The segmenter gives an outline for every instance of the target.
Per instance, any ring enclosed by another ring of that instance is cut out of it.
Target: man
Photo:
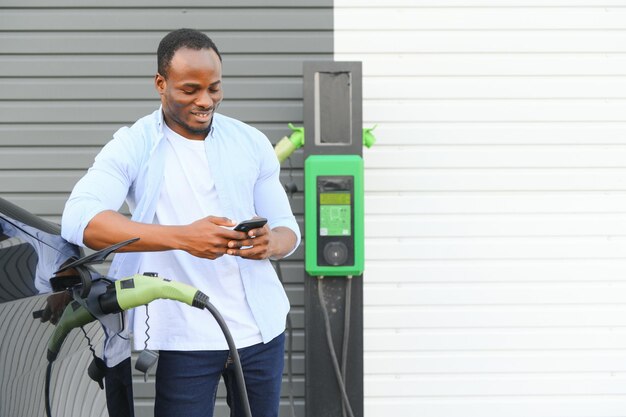
[[[110,273],[115,279],[141,272],[158,272],[160,276],[189,284],[204,292],[226,320],[240,354],[253,416],[277,416],[283,365],[285,318],[289,308],[287,297],[269,261],[290,255],[300,243],[300,232],[279,179],[279,164],[268,139],[254,128],[215,112],[223,98],[221,57],[215,44],[205,35],[195,30],[181,29],[170,33],[163,38],[157,50],[158,70],[154,84],[161,100],[161,108],[136,122],[132,127],[120,129],[103,149],[88,172],[76,185],[65,208],[62,223],[63,236],[69,241],[97,249],[135,237],[141,238],[114,258]],[[155,416],[212,416],[219,377],[224,377],[230,407],[236,417],[242,413],[227,344],[221,331],[209,312],[168,300],[156,300],[146,309],[135,309],[130,318],[136,349],[143,349],[146,340],[148,349],[159,350],[156,384]],[[108,367],[127,363],[128,351],[124,335],[107,333],[105,351]],[[236,222],[256,216],[267,217],[268,225],[245,233],[232,230]],[[132,213],[131,220],[117,212],[125,199]]]

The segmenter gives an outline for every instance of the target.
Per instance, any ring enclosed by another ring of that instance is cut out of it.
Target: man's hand
[[[41,322],[45,322],[49,321],[54,325],[56,325],[64,311],[65,307],[70,303],[72,299],[72,295],[67,291],[62,292],[54,293],[49,296],[46,300],[46,305],[44,309],[40,318]]]
[[[250,230],[241,240],[232,240],[228,242],[228,246],[227,255],[238,256],[243,258],[259,260],[266,259],[280,259],[291,251],[295,245],[296,239],[295,233],[288,228],[284,227],[279,227],[271,229],[266,225],[260,228]]]
[[[229,219],[224,217],[208,216],[190,224],[184,227],[184,231],[183,240],[180,245],[182,249],[195,256],[210,259],[216,259],[227,253],[229,242],[245,238],[245,233],[227,229],[236,225],[236,223]]]

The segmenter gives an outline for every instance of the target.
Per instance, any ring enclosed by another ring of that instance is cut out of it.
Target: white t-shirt
[[[161,277],[190,284],[209,296],[209,300],[224,318],[238,349],[262,342],[261,334],[247,302],[237,263],[234,257],[226,255],[214,260],[199,258],[180,250],[159,252],[147,252],[142,255],[141,272],[157,272]],[[185,139],[165,126],[164,130],[168,142],[163,183],[158,202],[154,223],[165,225],[188,224],[209,215],[222,216],[222,211],[207,159],[203,141]],[[228,346],[223,334],[209,310],[200,310],[177,301],[167,300],[154,300],[148,307],[148,348],[156,350],[227,350]],[[135,308],[133,316],[134,331],[133,336],[135,349],[143,349],[146,338],[146,307]]]

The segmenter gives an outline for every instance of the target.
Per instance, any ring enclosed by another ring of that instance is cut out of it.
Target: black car
[[[83,257],[82,249],[65,241],[60,235],[60,226],[42,219],[0,197],[0,417],[33,417],[46,415],[46,370],[48,366],[47,351],[48,342],[55,329],[50,320],[42,321],[41,317],[46,306],[57,298],[70,296],[61,292],[53,293],[50,280],[64,263]],[[64,342],[58,356],[50,368],[49,391],[50,414],[54,417],[95,417],[107,415],[104,391],[88,376],[86,371],[93,358],[91,348],[97,350],[101,345],[103,333],[97,321],[70,332]]]

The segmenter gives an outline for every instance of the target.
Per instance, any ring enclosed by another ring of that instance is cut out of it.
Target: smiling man
[[[289,308],[288,299],[268,259],[279,259],[292,253],[300,242],[300,233],[279,178],[279,164],[269,141],[261,132],[241,122],[215,112],[223,98],[221,57],[215,44],[204,33],[182,28],[163,37],[157,52],[158,69],[154,84],[161,100],[160,109],[115,133],[114,138],[104,147],[87,173],[76,185],[66,205],[62,221],[62,234],[68,241],[98,249],[135,237],[141,238],[114,258],[109,275],[116,279],[147,271],[194,286],[206,294],[225,319],[239,350],[253,416],[277,416],[283,367],[285,318]],[[214,408],[216,390],[220,377],[224,378],[229,404],[235,417],[242,413],[227,344],[219,327],[208,311],[200,310],[169,300],[156,300],[146,309],[135,309],[130,320],[136,350],[147,348],[160,351],[156,377],[155,416],[211,416]],[[132,393],[129,368],[129,347],[127,334],[107,330],[105,357],[109,370],[107,377],[107,396],[110,415],[132,415]],[[268,224],[245,233],[232,230],[236,222],[258,216],[268,218]],[[133,216],[129,218],[117,212],[126,200]]]
[[[163,53],[155,80],[155,86],[161,96],[162,106],[165,122],[172,130],[188,139],[199,140],[204,140],[209,132],[214,113],[223,99],[221,62],[221,58],[215,48],[197,50],[185,47],[176,50],[174,55],[170,57],[172,48],[169,41],[164,40],[161,46]]]

